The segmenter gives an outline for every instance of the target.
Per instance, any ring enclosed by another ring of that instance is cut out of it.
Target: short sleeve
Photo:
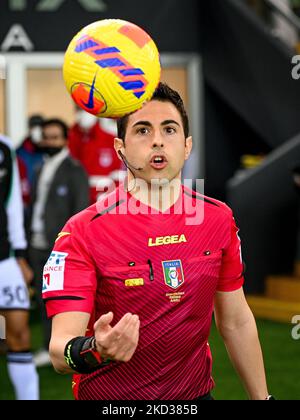
[[[239,235],[239,230],[231,213],[230,239],[228,242],[228,246],[224,249],[223,254],[219,280],[217,290],[221,292],[231,292],[235,291],[239,289],[243,286],[244,282],[244,267],[242,258],[241,247],[241,241]]]
[[[72,222],[72,218],[66,225],[63,230],[58,236],[53,250],[44,268],[43,277],[43,298],[45,302],[48,317],[52,317],[58,313],[69,312],[83,312],[92,314],[93,310],[97,285],[97,281],[96,268],[86,246],[85,240],[84,229]]]

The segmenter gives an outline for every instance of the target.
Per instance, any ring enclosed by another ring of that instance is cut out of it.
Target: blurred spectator
[[[17,150],[17,156],[26,167],[26,171],[28,182],[31,189],[36,178],[35,177],[36,173],[42,164],[43,158],[42,154],[39,149],[39,145],[42,138],[42,131],[43,117],[39,115],[34,115],[29,118],[28,123],[28,129],[29,131],[27,136],[21,145]]]
[[[88,180],[84,170],[79,163],[71,158],[67,146],[68,130],[66,125],[62,120],[54,119],[43,122],[43,139],[40,143],[40,147],[45,156],[45,162],[37,178],[37,182],[33,191],[30,250],[31,263],[34,271],[37,294],[37,300],[40,310],[43,323],[44,341],[44,347],[35,356],[36,365],[41,366],[50,363],[48,351],[51,328],[51,323],[47,319],[43,302],[41,298],[43,275],[43,268],[50,254],[58,234],[68,219],[88,206],[89,202],[89,191]]]
[[[25,230],[27,239],[29,238],[30,226],[30,211],[31,193],[37,171],[41,167],[43,160],[43,156],[38,147],[42,137],[42,130],[43,118],[39,115],[34,115],[28,119],[28,134],[22,144],[17,150],[17,157],[21,180],[21,187],[24,210]]]
[[[112,120],[104,119],[100,119],[80,109],[77,109],[76,116],[76,124],[70,129],[69,136],[69,146],[72,156],[80,161],[88,174],[90,189],[90,200],[91,204],[97,201],[102,192],[104,192],[106,187],[110,187],[113,182],[118,186],[118,181],[123,181],[126,175],[122,162],[118,158],[114,149],[114,139],[116,135],[116,123]]]

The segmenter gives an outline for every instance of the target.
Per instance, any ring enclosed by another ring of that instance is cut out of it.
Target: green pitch
[[[291,399],[300,400],[300,379],[299,360],[300,340],[294,341],[291,336],[292,324],[279,324],[260,320],[257,322],[264,354],[269,387],[270,392],[278,399],[283,400]],[[213,354],[214,363],[213,376],[216,383],[216,387],[213,394],[216,399],[235,400],[239,399],[243,400],[248,399],[228,359],[227,354],[221,339],[218,335],[215,327],[213,325],[210,343]],[[57,375],[52,368],[48,367],[39,369],[41,392],[41,399],[46,400],[63,400],[72,399],[71,384],[71,377]],[[0,400],[5,400],[14,399],[13,395],[12,388],[8,379],[4,357],[0,356]],[[39,324],[34,320],[32,324],[33,347],[35,350],[39,348],[41,341],[41,333]]]

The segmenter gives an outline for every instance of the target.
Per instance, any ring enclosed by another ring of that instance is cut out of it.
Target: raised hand
[[[128,313],[113,327],[110,325],[113,319],[113,313],[109,312],[108,314],[102,315],[94,325],[94,333],[96,340],[96,346],[98,351],[103,359],[110,359],[115,361],[128,362],[132,357],[137,347],[139,339],[140,320],[138,316]]]

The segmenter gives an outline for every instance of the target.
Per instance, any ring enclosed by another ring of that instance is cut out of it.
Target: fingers
[[[102,315],[94,325],[94,331],[100,331],[107,328],[111,323],[113,319],[113,315],[114,316],[112,312],[109,312],[109,313]]]
[[[109,322],[111,319],[111,313],[100,318],[95,325],[95,334],[98,350],[103,357],[119,361],[127,362],[131,359],[137,347],[139,339],[140,320],[138,316],[130,313],[126,314],[114,327],[110,327]]]
[[[122,361],[126,362],[130,361],[130,360],[134,354],[138,345],[139,340],[140,324],[140,320],[138,319],[136,323],[132,325],[132,327],[131,331],[127,331],[129,339],[128,340],[124,340],[123,354],[120,354],[119,357],[120,357]]]
[[[123,323],[115,326],[111,333],[114,338],[115,342],[115,349],[114,359],[119,361],[128,362],[132,357],[137,347],[139,338],[140,321],[138,315],[130,315],[132,316],[127,318],[127,322],[124,327]]]
[[[134,341],[138,343],[140,330],[140,321],[139,318],[135,329],[132,334],[132,338]]]
[[[129,314],[131,315],[127,317],[123,320],[123,319],[113,328],[112,332],[111,332],[114,337],[120,341],[121,340],[126,340],[133,337],[135,331],[139,329],[139,325],[140,323],[139,318],[137,315],[133,315]]]
[[[123,316],[123,317],[114,327],[111,333],[114,339],[119,339],[120,336],[130,327],[133,322],[135,322],[137,315],[133,315],[130,312]]]

